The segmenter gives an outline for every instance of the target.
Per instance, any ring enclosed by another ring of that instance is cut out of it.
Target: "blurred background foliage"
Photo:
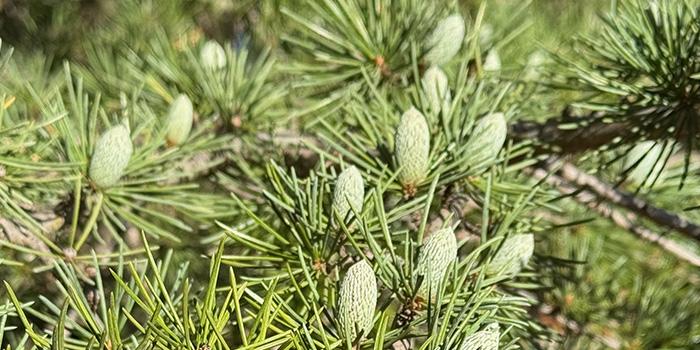
[[[552,265],[560,277],[545,282],[549,287],[536,292],[547,302],[531,315],[560,335],[565,348],[582,349],[622,348],[629,349],[685,348],[692,344],[700,344],[700,271],[600,218],[565,201],[567,217],[555,218],[563,222],[582,221],[580,225],[550,228],[548,233],[538,235],[537,256],[545,261],[548,257],[571,259],[566,265]],[[289,18],[280,14],[283,7],[296,8],[296,0],[161,0],[122,0],[0,0],[0,36],[3,40],[3,51],[10,45],[15,51],[8,68],[0,76],[0,85],[11,87],[29,81],[35,91],[62,83],[62,62],[70,60],[89,73],[98,64],[109,65],[109,54],[142,57],[151,54],[159,33],[168,38],[181,38],[185,45],[197,46],[203,38],[211,38],[236,48],[245,47],[255,59],[269,48],[283,64],[291,46],[280,39],[292,24]],[[593,32],[601,23],[596,15],[610,7],[610,1],[546,0],[521,1],[507,0],[489,0],[479,35],[484,49],[495,51],[502,67],[500,75],[523,83],[517,87],[528,100],[523,114],[530,119],[543,120],[559,113],[581,95],[575,91],[548,90],[541,83],[544,76],[558,68],[549,54],[566,55],[571,53],[571,43],[575,36]],[[657,205],[673,211],[682,211],[694,220],[700,220],[698,210],[686,210],[699,206],[700,183],[691,179],[679,196],[677,185],[681,164],[668,170],[672,174],[652,188],[641,191],[643,197],[652,198]],[[604,160],[619,156],[611,151],[586,163],[603,177],[615,180],[617,172],[599,164]],[[197,260],[198,253],[184,251],[174,257],[175,261],[194,261],[191,271],[206,271],[206,261]],[[115,64],[113,73],[117,75],[130,69],[146,69],[147,62],[136,59]],[[464,0],[458,3],[466,13],[477,16],[482,1]],[[21,276],[9,276],[14,270],[0,267],[1,278],[19,283]],[[228,169],[221,176],[234,177],[247,169]],[[108,77],[96,75],[94,84],[110,83]],[[630,180],[620,185],[633,191],[638,190]],[[21,294],[31,295],[34,287],[25,285]],[[284,71],[274,78],[284,84]],[[17,96],[18,100],[29,100],[32,96]],[[299,103],[293,95],[290,104]],[[6,291],[0,287],[0,297]]]

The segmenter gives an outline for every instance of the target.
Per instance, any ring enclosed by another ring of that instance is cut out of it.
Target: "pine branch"
[[[560,176],[550,173],[554,170],[551,165],[547,170],[543,169],[535,169],[533,172],[534,177],[538,179],[545,179],[546,182],[556,188],[563,194],[568,195],[575,194],[572,198],[579,203],[586,206],[595,211],[602,216],[607,218],[620,227],[632,233],[645,240],[653,243],[677,257],[695,266],[700,266],[700,257],[693,253],[677,242],[658,234],[647,228],[641,225],[635,224],[638,220],[638,215],[631,213],[624,213],[616,209],[612,206],[601,202],[601,194],[595,190],[588,187],[582,190],[570,184],[568,178],[575,169],[580,174],[588,175],[589,180],[605,185],[602,181],[590,175],[585,174],[569,163],[565,163],[564,167],[568,168],[568,172],[563,170],[562,173],[566,173],[566,176]],[[615,193],[619,196],[630,196],[610,187],[607,193]],[[662,210],[657,208],[666,215],[673,215]],[[641,202],[640,198],[632,197],[636,200]]]
[[[552,117],[542,122],[526,120],[521,120],[511,124],[509,130],[509,136],[517,140],[535,140],[549,150],[561,154],[575,154],[598,149],[607,145],[620,145],[632,143],[641,139],[654,140],[668,136],[666,130],[659,128],[651,130],[645,130],[644,134],[633,132],[633,125],[626,120],[611,122],[609,119],[620,116],[600,111],[596,111],[584,116],[574,115],[567,108],[560,116]],[[661,111],[652,107],[625,114],[629,118],[638,118],[643,116],[652,115]],[[676,139],[682,140],[688,136],[686,130],[680,129],[675,134]]]
[[[565,180],[575,184],[580,187],[589,189],[599,197],[604,199],[614,204],[625,208],[661,226],[670,228],[686,235],[696,240],[700,241],[700,226],[680,216],[653,205],[633,195],[617,189],[594,176],[587,174],[572,164],[564,162],[561,166],[560,170],[560,174]]]
[[[610,124],[598,123],[592,124],[585,127],[566,129],[562,128],[563,125],[575,123],[579,123],[590,120],[589,116],[583,117],[577,117],[565,115],[550,118],[543,122],[524,120],[511,124],[509,132],[509,136],[517,140],[534,140],[547,146],[555,149],[558,153],[567,154],[572,154],[598,148],[610,142],[613,138],[618,136],[621,130],[624,130],[626,126],[621,123],[614,123]],[[591,115],[600,115],[601,113],[596,112]]]

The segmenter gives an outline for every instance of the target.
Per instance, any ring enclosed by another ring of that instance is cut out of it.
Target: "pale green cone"
[[[543,50],[537,50],[528,56],[527,62],[525,70],[525,79],[530,80],[535,80],[539,78],[541,74],[541,72],[547,61],[547,57]]]
[[[497,350],[499,346],[500,331],[498,323],[494,322],[486,326],[483,330],[476,332],[465,339],[461,345],[460,350]]]
[[[103,188],[109,187],[115,185],[122,176],[129,162],[133,150],[128,128],[124,125],[120,124],[109,129],[99,137],[95,145],[90,163],[89,171],[89,175],[92,180],[98,187]]]
[[[501,68],[501,60],[499,55],[496,49],[491,49],[488,53],[484,60],[483,66],[483,70],[489,72],[499,71]]]
[[[428,99],[432,112],[436,114],[443,110],[448,110],[451,102],[451,94],[448,85],[448,79],[445,73],[437,66],[433,66],[424,73],[422,80],[423,89]]]
[[[494,33],[495,31],[493,26],[489,23],[482,23],[480,27],[479,36],[479,42],[481,47],[490,47],[494,37]]]
[[[467,150],[472,153],[469,159],[470,165],[474,166],[479,165],[487,164],[496,160],[499,153],[505,142],[507,134],[507,124],[503,113],[494,113],[486,116],[479,120],[473,130],[469,140]]]
[[[456,14],[442,19],[436,26],[433,31],[426,39],[424,46],[428,51],[424,57],[431,65],[441,65],[447,63],[454,57],[461,47],[465,33],[465,24],[463,19],[460,15]]]
[[[423,280],[418,292],[418,295],[426,299],[434,300],[434,297],[438,294],[438,290],[450,264],[457,259],[457,244],[455,235],[451,228],[445,228],[432,233],[427,239],[423,245],[419,254],[416,272],[419,276],[423,276]]]
[[[172,102],[169,109],[166,124],[167,131],[166,138],[169,145],[176,145],[180,144],[186,140],[191,130],[193,121],[193,107],[189,98],[185,94],[180,94]]]
[[[374,272],[368,262],[363,260],[356,263],[349,268],[339,290],[338,319],[341,334],[345,339],[354,340],[358,335],[357,330],[361,331],[365,336],[371,331],[378,293],[376,279]]]
[[[205,43],[201,49],[200,54],[200,58],[204,66],[211,69],[220,69],[225,67],[227,58],[225,50],[217,41],[210,40]]]
[[[429,166],[430,136],[429,128],[425,118],[416,108],[412,107],[403,114],[401,118],[395,134],[395,156],[397,161],[397,165],[401,168],[399,175],[399,181],[405,186],[414,186],[421,181],[427,176]]]
[[[518,273],[525,267],[532,256],[534,251],[534,236],[531,234],[517,234],[507,238],[492,260],[487,269],[487,274],[492,275],[501,272],[505,275],[514,275]]]
[[[361,174],[355,166],[350,166],[341,172],[338,176],[333,194],[332,208],[338,212],[340,218],[345,219],[353,208],[358,213],[362,211],[364,196],[364,182]]]

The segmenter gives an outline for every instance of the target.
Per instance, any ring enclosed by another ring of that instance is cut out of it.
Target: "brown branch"
[[[597,196],[614,204],[625,208],[661,226],[675,230],[700,242],[700,226],[680,216],[653,205],[633,195],[617,189],[594,176],[587,174],[572,164],[567,162],[562,162],[560,165],[559,174],[565,180],[579,187],[588,189]],[[557,167],[556,162],[547,165],[548,170],[552,171]]]
[[[576,187],[571,185],[565,178],[552,174],[548,171],[543,169],[535,169],[533,172],[534,177],[538,179],[545,179],[546,182],[556,188],[563,194],[574,194],[573,199],[598,213],[600,215],[607,218],[618,226],[632,233],[645,240],[653,243],[680,259],[689,263],[695,266],[700,266],[700,257],[687,249],[681,244],[668,238],[658,234],[643,226],[636,224],[638,217],[634,214],[630,213],[624,214],[611,206],[600,202],[600,197],[594,192],[588,189],[581,190]]]
[[[556,153],[572,154],[581,152],[592,149],[596,149],[611,142],[614,138],[625,132],[629,127],[623,123],[605,123],[595,122],[585,127],[579,127],[572,129],[565,129],[561,126],[565,124],[580,124],[585,123],[584,117],[573,120],[566,118],[557,117],[549,119],[542,123],[530,121],[522,121],[512,124],[510,128],[509,135],[519,140],[535,140],[552,148]]]
[[[652,129],[641,132],[633,133],[631,125],[624,120],[635,119],[642,119],[646,116],[660,112],[655,106],[632,112],[627,116],[609,116],[602,112],[593,112],[585,116],[575,115],[568,109],[564,110],[561,116],[552,117],[543,122],[521,120],[510,125],[509,136],[517,140],[534,140],[554,153],[567,154],[574,154],[596,149],[614,143],[621,143],[617,138],[623,137],[627,141],[634,141],[644,136],[645,139],[657,139],[669,136],[666,129]],[[680,138],[684,136],[683,130],[679,130],[675,136]],[[616,119],[621,121],[611,123],[610,119]]]

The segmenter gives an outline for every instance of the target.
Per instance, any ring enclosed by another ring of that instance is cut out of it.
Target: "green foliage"
[[[53,300],[41,296],[40,303],[21,304],[11,286],[5,283],[16,314],[6,307],[0,313],[4,318],[14,313],[26,328],[29,339],[22,337],[15,347],[20,348],[28,339],[37,349],[113,348],[136,349],[146,346],[154,348],[187,349],[206,347],[213,349],[230,349],[231,344],[238,344],[240,349],[272,349],[288,341],[292,332],[271,329],[266,322],[273,315],[284,314],[277,311],[280,306],[274,299],[274,290],[267,295],[259,295],[249,290],[245,283],[240,283],[232,270],[220,271],[220,264],[224,246],[220,245],[216,254],[211,258],[210,281],[193,281],[188,275],[188,264],[172,266],[172,251],[168,252],[163,261],[156,261],[151,248],[145,244],[145,259],[133,262],[120,261],[108,269],[100,265],[96,256],[77,265],[58,262],[52,268],[61,297]],[[258,314],[247,322],[249,317],[242,309],[247,303],[254,303],[259,307]],[[45,331],[32,326],[29,316],[55,328]],[[12,339],[16,334],[10,328],[1,332]],[[75,269],[79,267],[92,272],[92,276],[86,276]],[[217,283],[220,273],[225,283]]]
[[[699,285],[695,282],[698,272],[686,268],[643,243],[605,224],[596,224],[586,229],[566,232],[549,244],[552,251],[560,252],[562,256],[578,262],[570,269],[562,269],[560,277],[553,281],[556,287],[549,297],[551,305],[557,305],[555,313],[563,315],[569,324],[562,327],[574,326],[564,344],[567,348],[582,349],[605,349],[616,345],[622,348],[691,348],[697,345],[697,336],[700,325],[694,316],[698,311]]]
[[[617,345],[627,348],[689,347],[697,344],[698,272],[667,258],[658,251],[598,223],[572,205],[577,194],[559,196],[554,174],[537,175],[554,150],[518,134],[517,124],[526,118],[537,120],[543,111],[561,113],[572,96],[582,100],[574,107],[591,113],[568,114],[555,130],[621,123],[627,128],[600,149],[568,158],[614,181],[628,176],[637,183],[619,182],[643,198],[657,199],[667,208],[697,218],[698,168],[690,161],[696,149],[699,65],[697,4],[692,0],[614,3],[597,32],[571,12],[561,16],[584,32],[574,49],[546,57],[542,52],[566,35],[549,30],[544,23],[570,24],[547,17],[552,1],[506,5],[501,2],[391,0],[303,1],[97,1],[15,3],[22,16],[0,24],[0,36],[10,34],[18,52],[0,46],[0,274],[5,283],[0,295],[0,347],[4,349],[473,349],[592,348]],[[672,234],[670,238],[692,249],[697,245]],[[685,183],[686,192],[679,194],[673,181]],[[594,232],[576,233],[578,222]],[[591,12],[587,5],[577,4],[574,11]]]
[[[600,35],[586,35],[581,37],[576,53],[581,59],[566,62],[570,73],[566,83],[589,94],[581,106],[606,113],[607,122],[615,121],[629,126],[628,132],[609,142],[611,146],[626,146],[635,141],[647,139],[655,140],[666,149],[671,149],[681,144],[686,146],[686,167],[689,162],[690,152],[697,144],[698,127],[695,116],[700,102],[698,72],[700,68],[698,47],[697,43],[700,38],[699,14],[700,8],[696,1],[677,1],[661,0],[648,2],[642,1],[620,2],[609,14],[604,17]],[[656,162],[665,165],[669,157],[659,157]],[[589,124],[595,120],[585,120]]]
[[[305,89],[303,94],[325,99],[325,104],[334,102],[350,91],[357,89],[364,91],[372,85],[404,85],[419,64],[422,68],[426,63],[426,56],[436,43],[431,43],[429,39],[441,20],[449,15],[456,4],[437,7],[437,3],[413,0],[386,1],[360,0],[339,3],[324,0],[320,2],[304,1],[308,14],[304,16],[291,8],[284,8],[283,13],[288,15],[298,32],[293,35],[286,34],[281,37],[292,46],[292,53],[297,57],[286,70],[300,78],[293,86]],[[455,41],[449,43],[455,52],[463,38],[454,37]],[[306,8],[299,6],[299,10]]]

